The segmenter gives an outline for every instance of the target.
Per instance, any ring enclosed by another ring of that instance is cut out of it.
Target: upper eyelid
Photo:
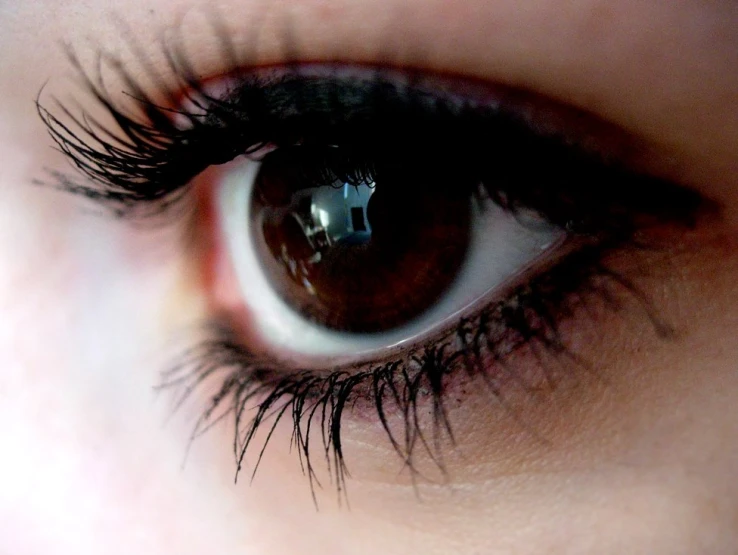
[[[201,111],[190,99],[196,103],[203,99],[196,89],[220,80],[213,76],[204,79],[195,72],[187,51],[162,44],[169,66],[161,73],[135,39],[128,37],[129,48],[139,59],[126,65],[118,56],[104,51],[98,52],[96,65],[91,67],[78,59],[76,51],[69,47],[67,53],[79,76],[85,89],[111,113],[117,111],[130,119],[130,123],[146,126],[153,122],[148,117],[163,118],[173,125],[177,113],[187,114],[191,111],[181,107],[188,102],[195,115]],[[375,75],[372,79],[391,83],[396,76],[409,77],[412,82],[418,77],[432,91],[436,79],[441,86],[459,80],[471,85],[475,95],[486,96],[478,101],[500,104],[503,112],[515,114],[537,133],[560,136],[562,140],[613,159],[638,171],[640,160],[657,158],[658,153],[640,138],[596,116],[532,92],[481,81],[476,82],[463,75],[436,75],[414,67],[402,68],[383,68],[379,66],[365,66],[365,72]],[[233,57],[230,69],[219,79],[233,79],[232,75],[269,70],[263,66],[251,68],[237,65],[238,61]],[[229,57],[235,56],[227,37],[220,37],[221,47]],[[299,78],[302,73],[301,66],[289,66],[285,72]],[[44,118],[50,120],[56,117],[40,102],[39,107]],[[124,84],[117,95],[118,88],[108,83],[111,74]],[[78,122],[89,123],[90,114],[85,110]],[[348,64],[315,64],[324,67],[344,67]],[[65,116],[73,118],[81,115],[66,112]],[[415,89],[411,81],[404,86]],[[137,75],[137,70],[143,70],[143,76]],[[355,71],[358,66],[349,64]],[[59,120],[60,127],[66,123]]]
[[[423,95],[428,94],[436,102],[447,96],[449,103],[458,93],[463,107],[491,111],[491,122],[505,130],[525,131],[530,137],[556,135],[561,147],[573,142],[582,155],[588,150],[594,151],[591,163],[603,155],[628,168],[629,157],[650,154],[649,149],[632,136],[590,115],[531,93],[450,76],[438,76],[412,68],[404,69],[348,66],[337,64],[291,65],[281,68],[277,81],[267,68],[248,69],[238,66],[237,55],[226,37],[220,36],[220,47],[231,64],[240,93],[247,92],[246,100],[219,100],[208,96],[201,88],[212,81],[197,74],[187,52],[179,45],[161,45],[169,64],[170,81],[158,72],[136,40],[129,37],[129,49],[139,57],[138,64],[125,64],[116,55],[99,52],[97,66],[90,70],[69,50],[71,62],[76,66],[85,87],[118,123],[118,129],[99,125],[82,104],[79,115],[70,112],[61,104],[61,117],[39,104],[39,112],[58,144],[80,168],[108,187],[101,197],[120,202],[123,207],[161,199],[184,186],[209,164],[224,162],[269,138],[254,136],[257,142],[240,145],[245,149],[239,151],[238,145],[212,141],[212,133],[207,133],[206,152],[213,151],[215,156],[192,156],[192,149],[203,141],[189,142],[187,129],[178,129],[172,116],[180,109],[175,103],[189,94],[197,103],[198,96],[213,104],[216,118],[221,107],[225,108],[226,120],[238,125],[239,133],[254,134],[248,129],[252,121],[241,119],[241,110],[250,117],[257,114],[261,102],[271,102],[266,92],[276,82],[278,91],[281,77],[287,80],[282,93],[299,113],[300,87],[308,87],[306,79],[317,75],[317,82],[346,89],[356,79],[365,79],[370,94],[363,93],[363,102],[371,104],[375,83],[379,85],[377,96],[382,100],[386,84],[395,87],[397,108],[419,108],[421,112],[432,113],[432,109],[424,105]],[[126,87],[127,103],[119,103],[105,79],[107,67]],[[100,196],[94,189],[72,184],[71,188],[95,196]],[[208,129],[207,118],[202,126],[197,107],[191,123]],[[146,78],[139,81],[131,68],[142,67]],[[269,131],[269,120],[260,117],[260,132]],[[162,195],[150,193],[139,184],[154,186]],[[214,153],[213,145],[226,150],[227,158],[221,153]],[[329,115],[333,107],[326,104],[319,109]],[[106,180],[106,174],[114,176],[122,176],[122,181]],[[165,153],[172,146],[176,151],[156,158],[156,152]],[[630,173],[641,173],[643,168],[629,167]],[[510,127],[510,116],[519,121]],[[222,135],[219,122],[213,129]],[[95,166],[102,168],[103,173],[96,174]],[[229,114],[232,109],[236,110],[235,118]],[[73,124],[64,121],[65,115]],[[273,108],[279,112],[279,103]]]
[[[463,75],[501,84],[510,83],[596,114],[635,135],[644,134],[645,143],[658,145],[633,157],[633,165],[650,167],[662,177],[702,187],[708,193],[723,193],[725,177],[724,164],[709,174],[715,185],[704,176],[705,156],[730,160],[738,142],[738,110],[721,100],[721,91],[738,90],[738,73],[725,70],[730,64],[729,48],[715,48],[711,37],[720,37],[719,46],[738,42],[738,26],[729,24],[738,17],[738,8],[727,4],[674,3],[643,6],[608,4],[609,18],[597,20],[597,2],[581,1],[568,12],[555,1],[524,12],[516,4],[499,9],[490,6],[491,20],[501,33],[484,33],[472,24],[488,21],[485,17],[467,21],[463,3],[457,7],[456,21],[469,23],[462,33],[449,26],[443,36],[454,37],[454,47],[424,48],[436,19],[430,15],[418,23],[409,20],[414,7],[396,8],[390,3],[382,13],[396,13],[396,21],[389,22],[375,12],[359,18],[365,5],[346,7],[336,0],[329,7],[343,16],[327,20],[309,4],[301,7],[300,17],[290,16],[290,5],[267,8],[259,2],[226,6],[216,17],[239,23],[229,28],[229,36],[243,64],[285,63],[291,60],[383,63],[442,72],[455,71]],[[187,17],[188,52],[198,72],[214,76],[228,70],[232,63],[224,59],[212,22],[212,12],[203,11]],[[164,75],[166,64],[157,54],[157,40],[169,40],[181,29],[161,19],[182,11],[156,13],[153,48],[144,47],[156,70]],[[132,63],[124,41],[112,41],[106,36],[106,50],[120,51],[126,66],[138,81],[145,72],[141,64]],[[579,51],[607,49],[608,56],[595,60],[574,59],[571,50],[575,42]],[[690,109],[666,109],[665,104],[683,102],[683,98],[670,98],[662,93],[673,89],[689,99]],[[146,37],[151,18],[140,23],[127,13],[124,20],[136,25],[136,37]],[[315,27],[329,22],[333,31],[328,38],[316,32]],[[583,38],[592,22],[600,26],[600,35]],[[650,50],[634,51],[633,45],[650,46],[657,36],[664,39]],[[632,11],[645,10],[651,15],[646,26]],[[730,121],[736,121],[734,137],[713,130],[730,128]],[[406,47],[400,48],[392,38],[400,32]],[[120,87],[109,89],[113,98],[122,98]],[[557,32],[543,38],[545,25]],[[660,70],[645,77],[655,62]],[[425,14],[441,8],[424,5]],[[359,33],[354,27],[358,18],[363,22]],[[570,36],[557,36],[570,27]],[[516,44],[505,42],[513,34]],[[263,24],[266,29],[260,32],[255,27]],[[85,60],[93,64],[94,53]],[[581,34],[573,30],[583,25]],[[697,15],[701,25],[693,24]]]
[[[130,89],[135,109],[117,106],[108,96],[101,77],[87,74],[82,66],[78,68],[89,91],[117,121],[117,128],[100,125],[83,110],[80,114],[70,113],[62,104],[60,117],[39,104],[39,111],[57,143],[87,175],[107,186],[111,199],[146,200],[150,195],[138,185],[142,179],[165,191],[174,191],[225,154],[230,159],[238,153],[227,154],[237,145],[213,141],[219,136],[231,137],[230,126],[253,138],[240,138],[242,153],[258,145],[281,127],[281,112],[297,110],[291,118],[297,118],[299,132],[311,133],[309,129],[299,130],[300,117],[314,117],[321,114],[330,129],[333,110],[348,110],[346,117],[357,115],[364,121],[363,110],[372,120],[383,113],[384,109],[372,105],[377,101],[392,107],[388,115],[397,109],[419,111],[429,122],[433,121],[437,102],[456,104],[454,82],[426,76],[412,77],[405,83],[395,82],[408,76],[398,71],[391,74],[382,69],[362,70],[321,66],[316,69],[289,68],[276,77],[273,73],[241,76],[232,93],[220,100],[209,96],[195,77],[187,74],[189,67],[185,59],[180,78],[195,90],[186,96],[195,103],[193,115],[187,116],[193,128],[178,128],[173,119],[179,108],[161,107],[152,100],[144,85],[138,84],[115,58],[110,63]],[[563,134],[568,124],[553,123],[541,117],[534,100],[513,106],[518,99],[502,101],[493,96],[491,107],[485,107],[487,90],[474,86],[478,99],[461,97],[459,106],[466,118],[479,108],[478,117],[491,110],[490,123],[517,134],[524,129],[531,137]],[[209,129],[206,144],[201,146],[201,129]],[[443,84],[452,87],[447,93],[439,91]],[[427,93],[433,100],[428,106],[424,100]],[[597,121],[579,117],[577,123],[581,129],[581,121]],[[511,116],[522,121],[511,126]],[[303,95],[311,100],[301,107]],[[565,135],[560,139],[567,143],[573,138]],[[166,89],[163,94],[172,98],[172,92]],[[470,85],[461,85],[463,92],[469,90]],[[160,198],[158,194],[151,194],[152,201]],[[571,142],[581,145],[582,141],[575,138]],[[606,137],[610,138],[614,131],[608,130]],[[549,110],[545,115],[560,114]],[[72,53],[72,63],[78,63]],[[181,118],[187,111],[179,111]]]
[[[108,201],[122,215],[161,215],[161,206],[183,197],[191,180],[209,165],[219,163],[206,153],[215,150],[215,155],[222,156],[218,146],[237,147],[241,143],[222,143],[223,133],[226,139],[231,136],[227,124],[223,127],[216,121],[212,130],[220,132],[221,141],[214,141],[211,133],[200,135],[193,135],[191,143],[173,124],[168,113],[155,105],[149,105],[153,110],[154,121],[159,120],[163,128],[135,118],[123,123],[131,128],[134,138],[144,136],[142,145],[124,146],[116,155],[115,132],[106,128],[85,130],[86,118],[84,114],[76,120],[82,124],[82,136],[74,135],[64,123],[40,105],[39,110],[60,148],[71,154],[72,161],[103,187],[69,185],[62,175],[58,187]],[[476,128],[488,135],[487,148],[481,158],[479,149],[466,142],[459,152],[474,152],[477,160],[489,158],[487,152],[511,150],[512,157],[501,156],[500,165],[519,173],[519,156],[523,151],[549,170],[553,183],[558,182],[559,194],[590,188],[593,181],[602,186],[600,196],[629,209],[654,223],[660,220],[692,220],[694,206],[698,196],[686,190],[678,194],[673,186],[661,182],[618,166],[610,167],[594,156],[584,156],[582,149],[573,148],[560,140],[550,141],[543,135],[538,137],[528,124],[515,123],[511,125],[504,112],[493,108],[492,115],[480,120],[489,125]],[[550,212],[552,223],[586,235],[592,232],[591,225],[599,217],[601,229],[612,226],[612,233],[629,233],[621,224],[631,224],[593,202],[588,216],[579,211]],[[502,184],[498,190],[508,196],[512,210],[519,206],[545,212],[545,194],[552,194],[557,187],[547,187],[551,191],[541,194],[522,187],[520,191],[506,190]],[[643,203],[632,196],[632,189],[640,189],[647,184],[650,197],[672,191],[659,206],[649,200]],[[93,95],[113,112],[117,110],[114,102],[107,100],[105,91],[96,79],[88,77],[87,85],[93,88]],[[124,77],[140,101],[145,91],[124,73]],[[549,182],[540,174],[525,174],[536,187]],[[250,89],[252,94],[264,94],[263,85],[259,81]],[[290,68],[285,74],[300,81],[300,69]],[[231,158],[251,146],[250,142],[234,149]],[[290,102],[297,102],[294,86],[289,83],[287,89],[292,95]],[[412,108],[413,103],[401,99],[397,107]],[[332,106],[324,105],[321,109],[328,114]],[[240,131],[236,124],[237,136],[248,129],[248,125]],[[248,113],[254,109],[247,104],[243,108]],[[198,152],[204,143],[206,156]],[[118,113],[116,118],[120,123],[125,117]],[[261,125],[261,131],[268,130],[270,125]],[[374,83],[369,81],[370,94]],[[91,147],[84,141],[92,139]],[[190,82],[196,90],[199,84]],[[585,169],[572,169],[578,165]],[[598,214],[594,221],[591,214]],[[151,191],[162,191],[161,195]]]

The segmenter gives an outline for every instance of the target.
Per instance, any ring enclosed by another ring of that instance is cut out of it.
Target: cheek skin
[[[160,369],[149,355],[161,349],[177,320],[174,311],[164,319],[166,297],[180,269],[177,257],[156,247],[156,241],[148,232],[138,233],[106,217],[91,214],[81,199],[29,185],[46,164],[62,162],[46,159],[46,142],[42,151],[29,144],[24,152],[36,155],[35,163],[25,165],[23,156],[5,158],[0,173],[0,261],[4,267],[0,275],[0,387],[3,453],[0,476],[0,553],[145,553],[230,552],[228,546],[220,544],[224,526],[199,508],[207,505],[209,491],[200,491],[178,473],[187,436],[175,439],[176,427],[171,425],[164,434],[165,403],[156,403],[152,390]],[[186,314],[193,301],[183,294],[176,302]],[[1,137],[0,153],[14,152]],[[13,131],[0,125],[1,134]],[[154,528],[140,524],[157,522]]]

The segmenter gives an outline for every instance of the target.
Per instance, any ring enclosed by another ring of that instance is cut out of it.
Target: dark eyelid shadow
[[[230,118],[233,108],[248,113],[250,125],[266,118],[259,112],[269,75],[280,75],[299,83],[320,73],[328,87],[339,91],[351,80],[335,76],[348,72],[369,77],[370,85],[378,90],[404,82],[403,87],[437,99],[449,95],[498,106],[501,114],[511,114],[535,135],[554,138],[564,146],[571,146],[607,164],[613,164],[644,175],[652,175],[651,166],[658,163],[659,152],[639,138],[596,116],[537,94],[457,75],[428,73],[417,67],[398,68],[328,61],[324,63],[298,63],[300,56],[291,33],[285,38],[285,61],[283,66],[258,66],[252,52],[239,57],[223,26],[215,22],[212,30],[231,69],[227,78],[232,80],[239,101],[232,103],[209,93],[209,86],[222,76],[199,75],[189,51],[177,40],[160,42],[168,74],[160,74],[131,31],[122,24],[124,39],[137,61],[143,80],[116,55],[100,50],[95,68],[87,69],[72,49],[68,47],[68,55],[85,88],[118,124],[118,128],[107,128],[82,108],[76,116],[62,104],[59,116],[37,103],[40,114],[56,143],[92,181],[89,185],[57,172],[54,176],[57,188],[83,194],[94,200],[108,200],[119,215],[128,215],[137,210],[141,213],[162,213],[177,203],[186,184],[209,165],[227,161],[248,150],[213,139],[222,134],[219,122],[207,134],[207,140],[199,143],[209,153],[205,158],[194,156],[187,129],[180,129],[174,121],[176,115],[184,116],[196,127],[207,128],[210,108]],[[282,90],[283,104],[293,110],[310,104],[304,96],[305,86]],[[169,173],[164,184],[159,169],[167,159],[177,159],[176,148],[181,153],[176,173]],[[105,68],[123,83],[122,92],[106,83]],[[139,151],[150,157],[146,173],[140,174],[135,166],[140,163]],[[190,99],[195,109],[194,114],[182,108],[182,98]],[[138,210],[149,200],[153,210]],[[148,174],[161,181],[145,183]],[[346,111],[348,106],[339,102],[336,107]],[[97,148],[103,148],[105,153],[95,154]],[[256,107],[248,105],[256,99]]]
[[[72,123],[82,129],[82,134],[98,140],[101,134],[122,139],[120,146],[129,148],[148,133],[152,137],[158,133],[149,133],[148,126],[171,125],[172,116],[181,109],[181,98],[190,98],[197,104],[199,99],[208,97],[206,86],[218,76],[199,77],[189,54],[177,43],[173,46],[162,39],[161,46],[168,65],[168,76],[158,73],[155,66],[128,29],[124,26],[124,37],[146,79],[137,81],[135,73],[115,55],[100,50],[94,70],[85,68],[71,47],[67,47],[69,58],[81,79],[83,87],[126,128],[111,133],[84,112],[76,118],[62,105],[63,113],[73,121],[68,125],[37,101],[39,112],[56,141],[64,135],[80,140],[71,130]],[[333,69],[358,68],[375,76],[377,87],[388,81],[387,76],[405,75],[411,89],[421,80],[427,86],[435,80],[446,88],[449,83],[456,83],[461,95],[470,87],[476,96],[482,90],[488,101],[503,106],[505,111],[513,113],[536,133],[543,135],[556,135],[563,142],[626,166],[636,166],[646,159],[650,164],[659,154],[638,138],[593,115],[531,92],[514,89],[461,76],[430,74],[416,67],[396,68],[339,63],[333,60],[319,65]],[[239,59],[230,40],[225,35],[225,26],[215,27],[224,56],[230,60],[230,76],[279,70],[298,79],[307,65],[298,63],[299,53],[290,45],[285,67],[250,67]],[[127,102],[117,97],[115,88],[106,84],[103,72],[107,66],[125,85],[120,93]],[[68,143],[59,145],[69,154]],[[88,166],[77,164],[84,171]],[[637,171],[649,169],[634,167]]]
[[[266,65],[259,59],[259,45],[262,23],[269,13],[266,8],[257,12],[257,17],[248,23],[246,47],[238,48],[232,39],[225,15],[216,7],[207,6],[183,11],[175,20],[175,25],[158,32],[156,63],[154,52],[146,52],[136,34],[121,14],[114,12],[109,15],[119,29],[125,50],[134,56],[132,63],[123,62],[123,56],[97,47],[94,65],[83,64],[72,45],[63,45],[85,87],[89,89],[91,79],[114,105],[133,101],[132,111],[150,103],[165,110],[178,110],[183,98],[205,84],[231,75],[280,67],[299,75],[302,66],[309,64],[363,67],[381,77],[386,70],[408,73],[411,85],[415,76],[435,76],[448,81],[456,80],[486,89],[490,101],[501,104],[518,115],[540,133],[561,135],[564,140],[609,159],[615,159],[637,171],[649,171],[652,166],[659,167],[663,153],[645,140],[594,114],[553,99],[541,93],[511,87],[450,71],[441,72],[424,68],[422,52],[415,48],[410,59],[417,60],[411,64],[403,61],[394,33],[388,32],[388,39],[377,53],[375,63],[347,59],[314,59],[301,53],[293,16],[288,9],[281,14],[281,53]],[[182,28],[184,18],[198,11],[200,18],[217,44],[225,66],[214,75],[198,65],[199,50],[185,46]],[[123,87],[105,86],[103,76],[105,65],[124,83]]]

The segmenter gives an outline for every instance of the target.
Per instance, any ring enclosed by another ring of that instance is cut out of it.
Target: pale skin
[[[358,420],[345,425],[350,509],[338,505],[333,487],[318,490],[319,512],[289,442],[289,429],[280,427],[253,483],[245,475],[235,484],[230,425],[218,426],[193,443],[183,467],[192,425],[207,398],[204,393],[173,414],[168,392],[153,391],[185,324],[204,319],[210,306],[193,269],[192,251],[172,229],[137,228],[104,216],[78,197],[31,184],[48,168],[67,169],[36,113],[34,101],[44,83],[59,96],[74,94],[60,40],[71,44],[89,61],[97,48],[126,51],[116,16],[134,30],[140,46],[156,56],[155,37],[179,24],[182,15],[196,65],[215,76],[226,67],[197,0],[126,1],[113,17],[104,1],[0,2],[0,420],[0,552],[12,554],[387,553],[732,553],[738,547],[738,408],[738,286],[738,5],[730,1],[549,1],[337,0],[290,2],[224,1],[219,4],[237,47],[250,48],[256,33],[260,60],[278,63],[285,57],[284,31],[287,20],[300,57],[307,61],[384,62],[431,71],[451,72],[528,90],[585,110],[648,143],[649,155],[630,161],[649,172],[692,188],[721,207],[689,232],[674,233],[674,249],[643,260],[654,272],[643,286],[658,313],[677,330],[671,339],[658,338],[645,318],[611,314],[573,336],[602,379],[576,379],[538,399],[522,401],[521,410],[535,433],[526,433],[500,406],[464,405],[459,410],[458,450],[447,454],[447,481],[411,481],[378,427]]]

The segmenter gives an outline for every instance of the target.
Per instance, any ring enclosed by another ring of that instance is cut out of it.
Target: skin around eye
[[[510,296],[469,316],[462,313],[456,327],[436,343],[427,342],[417,351],[402,341],[385,341],[379,346],[404,348],[406,357],[350,373],[341,367],[324,377],[297,369],[287,372],[228,335],[212,339],[190,353],[193,372],[184,360],[174,366],[187,373],[173,383],[193,381],[185,390],[185,396],[206,380],[226,373],[194,433],[210,427],[217,409],[235,414],[235,450],[239,469],[256,435],[266,422],[273,431],[289,409],[294,437],[310,469],[310,429],[319,429],[326,452],[333,451],[336,485],[345,481],[343,441],[340,431],[347,407],[372,410],[389,443],[415,476],[414,448],[420,443],[430,461],[441,471],[438,434],[445,434],[453,446],[454,434],[445,404],[450,396],[457,404],[468,397],[466,391],[486,387],[487,400],[507,406],[510,395],[502,386],[512,384],[523,395],[558,385],[559,377],[551,373],[549,358],[563,358],[577,371],[589,367],[570,346],[583,315],[625,311],[624,305],[648,318],[655,336],[669,335],[669,327],[655,316],[650,303],[626,271],[609,263],[628,247],[651,248],[648,232],[667,225],[686,228],[695,224],[703,198],[684,188],[620,168],[577,149],[561,138],[539,134],[493,107],[488,114],[474,105],[446,105],[416,88],[387,88],[380,71],[376,82],[369,82],[368,95],[352,85],[346,97],[346,74],[326,84],[294,68],[283,80],[259,77],[237,86],[225,100],[210,98],[188,74],[189,64],[184,60],[171,68],[203,98],[192,102],[203,113],[178,113],[192,124],[181,127],[119,68],[120,75],[136,90],[149,121],[140,123],[109,101],[104,106],[125,131],[132,153],[115,147],[116,135],[84,116],[77,119],[80,136],[42,106],[39,112],[58,144],[87,175],[102,184],[103,190],[76,189],[124,205],[163,200],[183,189],[189,178],[205,168],[276,141],[278,149],[265,155],[268,159],[283,148],[302,148],[314,141],[340,151],[357,130],[376,129],[369,135],[375,142],[392,139],[383,149],[385,155],[430,132],[452,144],[451,150],[418,149],[414,155],[448,155],[462,163],[450,165],[473,180],[479,177],[493,199],[513,212],[530,207],[547,215],[556,225],[594,241],[534,280],[515,286]],[[364,139],[350,149],[351,159],[373,145]],[[93,80],[86,81],[94,97],[105,99],[105,91]],[[364,109],[379,104],[390,98],[386,113]],[[492,151],[498,158],[490,174],[485,164]],[[83,142],[86,135],[101,146],[102,152],[89,147]],[[243,415],[257,399],[253,418],[245,419]],[[391,155],[390,174],[398,168],[398,157]],[[457,176],[443,167],[439,179]],[[259,260],[254,260],[237,268],[257,268]],[[465,374],[468,379],[451,381],[453,374]],[[409,115],[411,120],[397,126],[397,119]],[[342,117],[342,101],[352,106]],[[248,211],[235,221],[250,220]],[[568,333],[562,334],[562,322],[568,323]],[[234,204],[248,206],[247,197]],[[452,134],[437,134],[436,126]],[[232,210],[230,196],[223,205]],[[312,426],[316,414],[322,421]],[[337,364],[333,356],[325,364]]]
[[[95,5],[39,1],[0,4],[0,266],[0,369],[3,454],[0,469],[0,553],[40,553],[307,553],[734,553],[736,544],[735,417],[738,248],[736,244],[736,5],[732,2],[504,2],[382,2],[221,3],[237,48],[279,63],[298,50],[309,60],[380,61],[466,75],[537,91],[616,123],[652,145],[651,153],[634,155],[648,171],[689,186],[720,208],[688,230],[660,227],[654,234],[667,248],[612,253],[607,264],[630,276],[648,303],[631,299],[614,311],[584,302],[588,324],[564,329],[585,367],[547,358],[556,387],[549,389],[542,374],[535,390],[512,388],[490,408],[490,396],[474,401],[461,380],[448,408],[454,413],[454,443],[444,450],[445,476],[419,455],[415,480],[379,424],[344,420],[344,456],[353,477],[347,482],[350,511],[336,503],[336,488],[320,475],[317,512],[294,446],[289,418],[276,428],[253,484],[247,480],[260,452],[248,453],[237,485],[233,483],[233,421],[231,413],[193,443],[184,470],[181,463],[193,426],[223,382],[209,382],[172,416],[165,394],[150,395],[167,364],[156,357],[194,316],[198,322],[214,315],[204,296],[201,264],[188,233],[158,233],[91,215],[81,199],[27,184],[46,177],[45,166],[70,174],[65,160],[55,157],[32,104],[42,83],[51,78],[45,91],[67,98],[65,86],[55,87],[70,68],[56,41],[70,41],[88,61],[98,52],[85,41],[116,51],[120,26]],[[197,11],[200,2],[173,0],[161,4],[126,2],[125,16],[147,52],[159,29],[174,27],[177,13]],[[183,25],[197,70],[212,76],[228,65],[204,18],[185,18]],[[95,116],[106,117],[98,107],[85,103]],[[195,341],[187,332],[184,350]],[[254,441],[260,447],[268,427]],[[128,88],[111,86],[114,96]],[[400,419],[388,423],[399,432]]]
[[[496,118],[489,124],[501,126],[507,142],[522,148],[531,161],[552,161],[547,172],[531,174],[541,180],[543,188],[522,169],[506,173],[501,162],[494,166],[512,184],[496,199],[510,210],[517,206],[537,206],[572,231],[596,240],[541,275],[522,282],[507,297],[470,315],[456,314],[456,327],[438,340],[422,342],[413,337],[395,342],[380,338],[379,347],[396,347],[404,355],[388,360],[373,360],[362,367],[340,366],[340,359],[361,356],[368,343],[328,343],[326,330],[313,325],[314,335],[306,335],[309,324],[299,316],[291,331],[286,325],[290,311],[274,309],[280,303],[249,240],[251,196],[263,166],[249,160],[221,170],[225,192],[219,203],[225,241],[238,285],[238,303],[249,295],[266,304],[250,306],[253,322],[271,317],[283,350],[324,357],[324,367],[313,373],[304,366],[287,367],[267,358],[252,345],[226,334],[200,345],[203,356],[176,366],[185,373],[173,381],[186,383],[186,395],[203,382],[215,380],[211,405],[195,427],[196,436],[226,415],[235,416],[234,448],[239,470],[254,442],[263,441],[255,469],[280,423],[292,421],[292,437],[307,468],[311,488],[328,479],[342,491],[347,475],[345,453],[346,440],[368,433],[374,446],[380,436],[405,466],[410,478],[446,472],[442,448],[455,452],[456,423],[461,421],[463,430],[483,417],[488,432],[497,427],[486,418],[501,418],[500,429],[535,443],[538,437],[520,424],[523,413],[536,426],[546,421],[537,402],[549,409],[562,382],[588,380],[584,392],[598,391],[597,382],[590,383],[589,361],[571,347],[589,323],[596,332],[604,319],[628,313],[641,316],[654,337],[669,335],[670,327],[656,316],[624,259],[640,260],[647,251],[661,252],[666,246],[650,244],[649,235],[656,229],[689,230],[698,214],[702,198],[680,187],[608,166],[604,161],[573,153],[572,145],[537,144]],[[557,237],[550,229],[535,237],[527,259],[507,271],[508,275],[539,257],[540,251]],[[318,442],[334,461],[326,465],[328,476],[322,476],[312,462],[310,447]],[[325,108],[307,95],[297,95],[309,117]],[[342,431],[352,420],[370,423],[346,437]],[[285,148],[303,148],[315,138],[305,130],[304,139]],[[531,231],[516,218],[508,218],[518,232]],[[217,129],[241,138],[215,119]],[[467,161],[471,145],[464,144],[462,161]],[[597,196],[591,194],[593,183],[600,186]],[[343,139],[350,143],[351,134],[343,129]],[[326,143],[333,149],[343,149],[343,144]],[[291,104],[280,96],[281,109]],[[277,343],[273,333],[266,342]],[[513,441],[504,433],[501,442]],[[629,242],[638,231],[638,241]]]

